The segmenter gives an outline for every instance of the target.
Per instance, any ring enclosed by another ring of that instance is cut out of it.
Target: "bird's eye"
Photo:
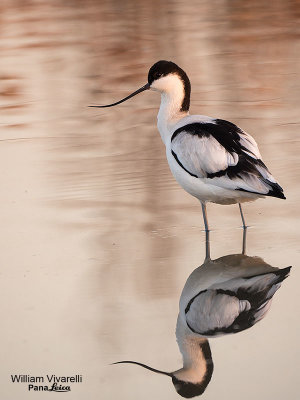
[[[154,74],[154,78],[156,79],[159,79],[162,75],[162,73],[157,72]]]

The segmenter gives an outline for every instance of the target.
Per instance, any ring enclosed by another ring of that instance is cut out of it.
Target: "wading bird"
[[[234,204],[238,202],[244,229],[246,225],[241,206],[242,202],[252,201],[265,196],[271,196],[285,199],[283,190],[273,177],[262,160],[257,144],[252,137],[234,124],[224,120],[201,115],[189,115],[191,86],[187,74],[173,62],[161,60],[154,64],[150,69],[148,75],[148,83],[130,95],[115,103],[102,106],[90,106],[101,108],[115,106],[148,89],[161,93],[161,103],[158,115],[158,129],[165,145],[167,158],[172,174],[180,185],[190,194],[201,201],[205,230],[209,230],[206,209],[206,202],[213,202],[219,204]]]
[[[173,372],[166,372],[152,368],[145,364],[133,361],[121,361],[116,363],[130,363],[139,365],[151,371],[171,377],[176,390],[182,397],[189,398],[201,395],[205,390],[211,379],[213,371],[213,362],[209,343],[207,339],[223,335],[234,334],[249,328],[265,317],[271,305],[272,297],[279,288],[282,282],[289,274],[291,267],[280,269],[270,266],[258,257],[252,257],[242,254],[235,254],[221,257],[215,260],[206,259],[203,265],[194,270],[187,280],[181,295],[179,305],[179,312],[176,329],[176,336],[178,345],[183,358],[183,367]]]

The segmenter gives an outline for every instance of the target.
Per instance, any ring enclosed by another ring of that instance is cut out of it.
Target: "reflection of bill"
[[[212,260],[208,257],[202,265],[194,270],[187,280],[182,292],[180,300],[176,331],[177,342],[183,358],[183,368],[170,373],[154,369],[144,364],[128,361],[123,361],[119,363],[133,363],[158,373],[164,374],[171,377],[176,390],[181,396],[188,398],[200,395],[204,392],[211,379],[213,371],[213,363],[209,343],[207,338],[240,332],[251,327],[264,318],[270,307],[273,296],[280,286],[282,281],[289,275],[291,266],[283,269],[274,268],[258,257],[250,257],[243,254],[234,254]]]

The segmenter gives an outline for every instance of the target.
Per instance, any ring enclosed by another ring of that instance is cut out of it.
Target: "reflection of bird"
[[[186,283],[180,299],[180,318],[185,321],[188,328],[193,332],[205,337],[210,337],[239,332],[251,327],[265,316],[271,304],[272,297],[279,288],[281,283],[288,275],[291,267],[280,269],[272,267],[264,262],[261,258],[237,254],[222,257],[216,260],[209,260],[191,274]]]
[[[177,342],[183,357],[183,368],[170,373],[154,369],[144,364],[128,361],[121,361],[121,363],[134,363],[158,373],[164,374],[171,377],[177,392],[182,396],[188,398],[202,394],[210,382],[213,371],[213,363],[209,343],[206,337],[214,337],[232,333],[236,333],[251,327],[263,318],[270,308],[272,297],[279,288],[281,283],[288,275],[291,267],[281,269],[275,268],[267,264],[259,257],[251,257],[241,254],[223,256],[216,260],[206,259],[203,265],[194,270],[187,280],[181,295],[176,330]]]
[[[255,140],[245,132],[230,122],[201,115],[189,115],[191,85],[188,77],[182,69],[172,62],[166,61],[159,61],[150,68],[148,76],[148,83],[127,97],[113,104],[93,107],[110,107],[121,103],[145,90],[150,89],[161,93],[161,103],[158,115],[158,128],[166,148],[167,159],[171,170],[176,180],[186,191],[200,200],[202,207],[205,229],[209,230],[206,212],[206,202],[212,202],[220,204],[234,204],[238,202],[244,228],[245,222],[240,203],[254,200],[261,197],[270,196],[286,199],[282,189],[272,176],[263,162]]]

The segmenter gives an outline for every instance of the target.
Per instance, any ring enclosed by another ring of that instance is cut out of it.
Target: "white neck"
[[[170,133],[172,126],[176,124],[179,120],[183,118],[189,114],[188,111],[181,111],[181,109],[185,94],[184,89],[184,85],[180,78],[176,75],[169,75],[159,80],[150,88],[161,93],[161,102],[159,111],[158,116],[158,129],[162,138],[163,142],[166,143],[166,139],[172,133]]]
[[[177,321],[176,334],[178,345],[182,354],[183,360],[183,368],[175,372],[174,375],[179,379],[188,382],[195,383],[201,383],[206,375],[208,371],[209,364],[212,364],[212,358],[207,358],[207,354],[204,353],[203,348],[209,348],[208,340],[206,338],[202,338],[192,333],[188,328],[184,322],[180,320],[180,315]]]

